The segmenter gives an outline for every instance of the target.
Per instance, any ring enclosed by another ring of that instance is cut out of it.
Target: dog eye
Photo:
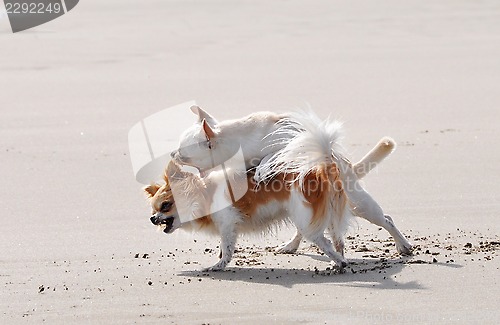
[[[160,208],[160,212],[168,212],[171,208],[173,204],[170,202],[167,201],[163,202]]]
[[[208,137],[207,135],[206,139],[205,146],[209,148],[207,149],[212,149],[212,145],[211,141]]]
[[[207,148],[208,146],[208,149],[212,149],[212,143],[209,137],[207,136],[205,136],[206,141],[205,144]]]

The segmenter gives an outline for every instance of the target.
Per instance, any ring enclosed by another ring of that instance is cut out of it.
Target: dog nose
[[[171,152],[170,156],[172,157],[170,158],[174,158],[177,152],[178,151],[175,151]]]
[[[154,217],[153,215],[150,219],[150,220],[155,226],[157,224],[156,219],[155,215]]]

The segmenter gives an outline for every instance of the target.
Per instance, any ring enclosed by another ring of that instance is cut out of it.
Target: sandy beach
[[[191,324],[289,324],[464,323],[497,324],[500,320],[499,252],[500,246],[500,153],[498,149],[500,109],[500,4],[496,1],[317,1],[308,3],[299,1],[208,1],[201,3],[171,1],[85,0],[63,17],[29,30],[12,34],[5,14],[0,14],[0,219],[0,305],[1,323],[97,324],[152,323]],[[388,233],[361,219],[346,237],[346,256],[350,262],[346,274],[332,274],[327,258],[307,242],[293,255],[274,254],[274,248],[293,235],[294,229],[284,228],[271,235],[240,238],[236,255],[225,272],[205,273],[198,270],[217,261],[219,238],[179,231],[169,236],[157,231],[149,220],[150,208],[132,171],[127,139],[128,130],[143,118],[174,105],[193,100],[221,120],[240,117],[259,110],[284,112],[308,105],[322,117],[332,116],[345,122],[346,145],[353,160],[359,159],[383,136],[392,136],[398,144],[397,150],[364,180],[366,187],[416,247],[412,257],[399,257]]]

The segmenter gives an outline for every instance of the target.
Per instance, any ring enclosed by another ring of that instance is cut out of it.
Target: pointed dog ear
[[[202,122],[204,118],[211,126],[215,126],[218,123],[217,120],[208,113],[198,106],[195,105],[190,107],[191,111],[195,114],[198,115],[198,122]]]
[[[210,126],[208,122],[204,119],[203,119],[202,123],[202,127],[205,134],[208,140],[212,140],[215,136],[216,135],[214,131]]]
[[[143,188],[144,192],[145,190],[146,195],[148,198],[152,198],[157,192],[161,186],[159,184],[153,183]]]

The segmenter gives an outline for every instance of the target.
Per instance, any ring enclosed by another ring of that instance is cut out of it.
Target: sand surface
[[[279,323],[496,323],[500,321],[499,257],[500,171],[499,131],[500,109],[500,5],[498,1],[273,1],[207,1],[200,3],[181,1],[85,0],[64,17],[22,33],[12,34],[5,16],[0,14],[0,213],[0,323],[116,323],[234,324]],[[412,258],[400,258],[387,234],[363,220],[348,234],[346,256],[352,262],[345,274],[330,274],[328,261],[306,242],[295,255],[275,255],[272,249],[293,234],[293,229],[283,229],[270,236],[242,238],[237,255],[226,272],[206,274],[197,270],[216,262],[218,238],[180,232],[168,236],[156,231],[149,221],[149,207],[132,172],[126,136],[129,128],[143,118],[167,107],[193,99],[220,119],[239,117],[257,110],[285,111],[308,104],[322,117],[329,114],[346,122],[346,143],[353,159],[358,159],[386,134],[396,138],[398,150],[365,180],[366,186],[417,248]]]

